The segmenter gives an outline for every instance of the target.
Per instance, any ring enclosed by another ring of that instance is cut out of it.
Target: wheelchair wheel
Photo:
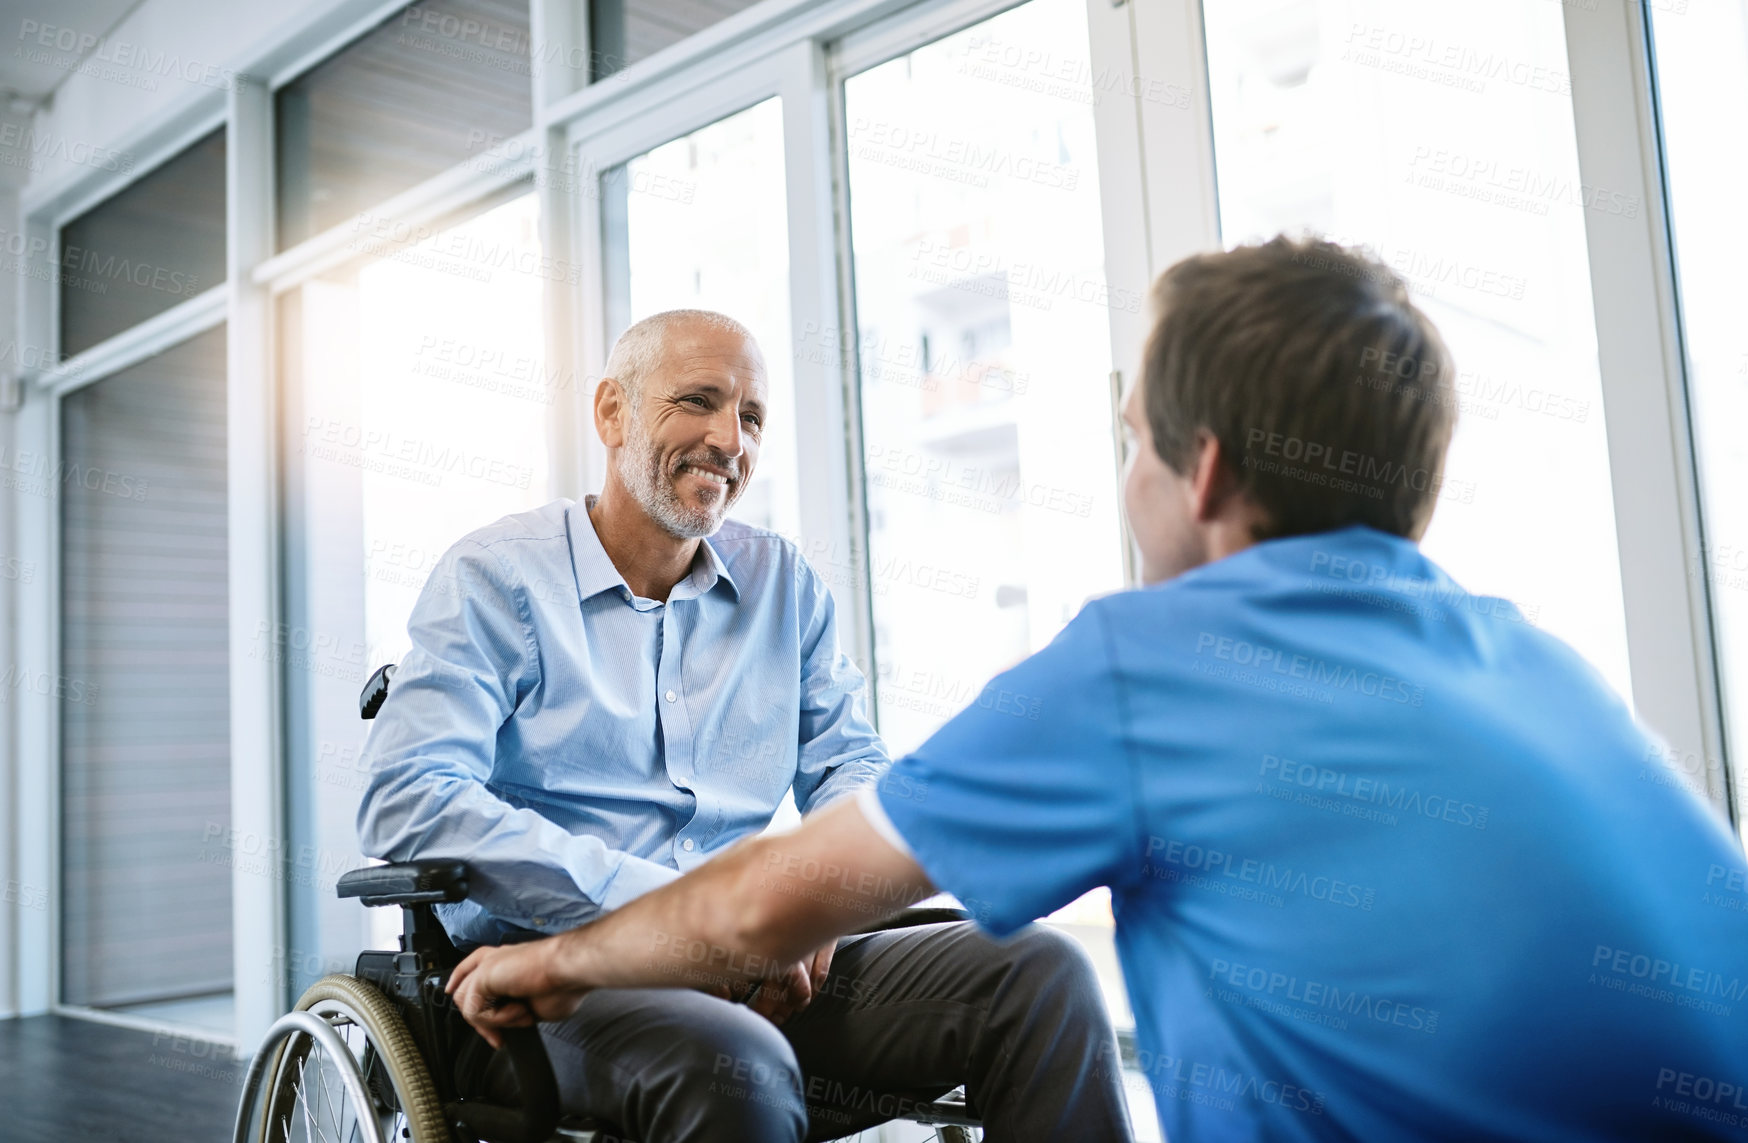
[[[394,1005],[368,982],[339,973],[318,980],[300,999],[294,1011],[319,1017],[337,1036],[321,1043],[316,1035],[290,1026],[264,1044],[252,1079],[266,1084],[259,1100],[252,1089],[244,1093],[236,1137],[239,1143],[406,1143],[455,1143],[425,1062]]]

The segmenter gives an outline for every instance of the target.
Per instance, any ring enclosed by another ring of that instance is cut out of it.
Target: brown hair
[[[1154,447],[1167,466],[1184,475],[1194,462],[1198,430],[1217,439],[1242,491],[1266,513],[1258,540],[1363,525],[1417,539],[1431,519],[1456,418],[1452,360],[1434,325],[1411,301],[1405,283],[1385,264],[1362,252],[1321,240],[1278,237],[1264,244],[1187,257],[1163,273],[1153,288],[1154,325],[1145,348],[1143,400]]]

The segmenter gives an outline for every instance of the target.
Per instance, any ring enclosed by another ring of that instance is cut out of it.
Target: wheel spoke
[[[308,1086],[306,1076],[306,1067],[307,1055],[298,1061],[299,1078],[297,1088],[298,1098],[303,1107],[306,1130],[306,1143],[314,1143],[316,1136],[316,1129],[311,1117]]]
[[[299,1058],[296,1100],[303,1108],[306,1133],[304,1143],[337,1143],[326,1130],[325,1119],[331,1115],[336,1132],[345,1138],[344,1118],[336,1108],[329,1094],[328,1071],[337,1066],[332,1060],[325,1065],[319,1058],[313,1068],[307,1066],[309,1058],[308,1054]],[[321,1046],[315,1045],[315,1052],[322,1052]],[[286,1135],[289,1141],[289,1126]]]
[[[288,1015],[272,1041],[280,1046],[266,1073],[271,1077],[253,1139],[267,1143],[407,1143],[413,1123],[430,1122],[429,1093],[420,1085],[413,1086],[415,1118],[404,1104],[409,1095],[401,1089],[398,1071],[386,1065],[379,1033],[402,1059],[396,1067],[423,1066],[417,1054],[408,1055],[408,1039],[396,1014],[374,996],[335,984],[323,993],[315,988],[299,1006],[304,1025],[295,1032],[296,1020]]]
[[[325,1098],[324,1102],[334,1114],[334,1125],[337,1133],[343,1135],[343,1119],[339,1110],[334,1108],[332,1098]],[[328,1096],[328,1085],[324,1082],[323,1086],[324,1096]],[[334,1061],[332,1065],[336,1070],[341,1066],[338,1061]],[[341,1091],[342,1099],[344,1100],[344,1090]],[[327,1137],[325,1132],[323,1138],[326,1143]]]

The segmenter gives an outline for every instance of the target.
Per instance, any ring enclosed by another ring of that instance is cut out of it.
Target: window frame
[[[580,282],[547,284],[547,362],[597,376],[605,356],[598,196],[575,196],[556,186],[535,155],[565,155],[575,171],[597,172],[775,94],[782,99],[793,328],[853,330],[842,79],[1013,6],[1018,0],[764,0],[593,85],[564,67],[531,68],[535,119],[501,164],[464,163],[375,206],[370,214],[414,225],[435,223],[534,177],[547,250],[582,267]],[[234,826],[276,836],[284,826],[282,672],[246,655],[260,624],[279,621],[284,534],[280,524],[279,385],[274,336],[275,296],[354,256],[345,224],[273,253],[272,92],[404,7],[404,0],[336,0],[235,62],[240,81],[227,92],[201,89],[113,143],[147,160],[127,175],[87,170],[21,192],[22,236],[52,261],[59,227],[222,123],[227,133],[227,281],[62,363],[24,371],[13,397],[14,446],[58,461],[59,397],[197,332],[228,322]],[[1708,789],[1718,809],[1736,821],[1707,580],[1690,574],[1705,532],[1699,503],[1646,8],[1634,0],[1563,7],[1581,173],[1587,184],[1639,188],[1647,213],[1633,225],[1591,210],[1586,220],[1632,672],[1640,713],[1682,755],[1721,763]],[[1086,0],[1094,61],[1184,85],[1191,107],[1168,109],[1131,96],[1101,99],[1097,116],[1107,272],[1113,286],[1140,290],[1180,256],[1220,246],[1201,0]],[[59,710],[54,699],[25,692],[4,709],[17,779],[0,804],[17,846],[0,857],[0,877],[47,892],[49,908],[0,907],[0,981],[18,980],[15,996],[0,989],[0,1014],[65,1010],[59,1004]],[[804,481],[803,531],[866,557],[855,339],[847,335],[841,362],[795,362],[802,467],[829,479]],[[34,582],[6,584],[12,607],[0,611],[19,661],[59,670],[59,502],[12,493],[15,543],[40,558]],[[287,932],[283,892],[271,882],[234,877],[239,1044],[251,1046],[287,1002],[283,983],[261,973]],[[569,392],[552,406],[554,494],[577,497],[601,471],[584,393]],[[529,0],[536,48],[588,57],[587,20],[574,0]],[[55,348],[59,294],[51,274],[20,279],[17,342]],[[1111,315],[1114,390],[1134,373],[1148,315]],[[871,615],[866,591],[844,602],[846,648],[869,664]]]
[[[1585,216],[1633,688],[1639,718],[1661,732],[1679,763],[1704,768],[1706,794],[1735,828],[1741,824],[1723,722],[1723,697],[1708,575],[1693,575],[1691,569],[1703,566],[1704,533],[1659,112],[1656,100],[1650,26],[1652,5],[1635,0],[1597,0],[1592,7],[1563,7],[1581,179],[1586,186],[1622,187],[1646,205],[1638,220],[1587,209]]]
[[[19,298],[19,342],[51,348],[49,368],[23,371],[19,406],[14,419],[14,448],[35,452],[51,474],[61,465],[61,398],[227,322],[230,281],[218,284],[66,360],[59,360],[59,286],[52,268],[59,263],[61,227],[156,170],[230,120],[221,101],[205,95],[174,118],[141,135],[133,150],[146,158],[133,170],[62,188],[36,199],[28,190],[20,202],[25,234],[44,255],[43,272],[26,276]],[[17,1012],[53,1011],[126,1027],[158,1030],[162,1022],[61,1002],[62,809],[60,707],[55,696],[21,692],[12,717],[17,760],[44,759],[45,766],[17,765],[16,802],[8,825],[16,829],[16,880],[46,895],[46,908],[12,911],[11,937],[0,953],[16,956]],[[38,663],[47,675],[61,675],[61,523],[59,498],[13,495],[18,546],[40,552],[38,575],[30,584],[15,584],[16,643],[21,661]],[[234,269],[234,255],[227,249],[227,278]],[[227,180],[235,157],[227,154]]]

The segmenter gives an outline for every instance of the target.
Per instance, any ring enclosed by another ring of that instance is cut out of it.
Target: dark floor
[[[184,1036],[136,1031],[64,1016],[0,1020],[0,1139],[8,1143],[221,1143],[228,1142],[246,1064],[236,1059],[230,1047]]]

